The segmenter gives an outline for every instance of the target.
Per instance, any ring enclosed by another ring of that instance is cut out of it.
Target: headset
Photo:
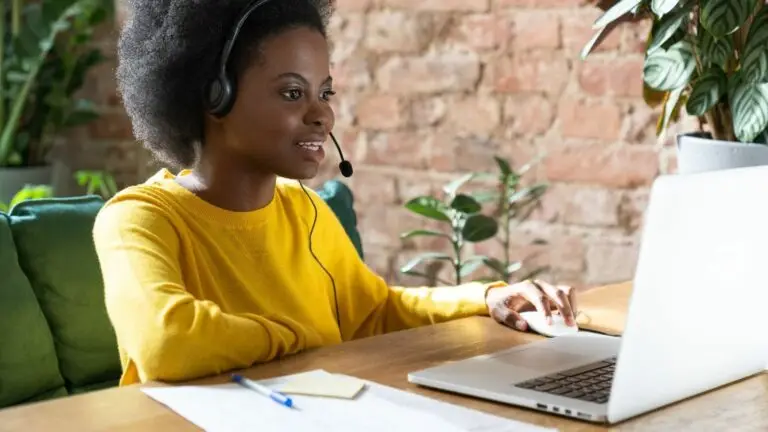
[[[209,85],[207,91],[207,109],[210,114],[218,118],[226,116],[232,108],[236,99],[237,85],[235,77],[228,70],[229,58],[239,35],[247,20],[254,11],[271,0],[252,0],[244,9],[224,45],[221,56],[217,75]],[[335,315],[340,335],[343,341],[341,328],[338,301],[335,280],[331,274],[314,253],[312,245],[312,236],[317,222],[318,214],[317,206],[302,182],[298,182],[308,198],[314,210],[314,216],[309,235],[309,250],[312,256],[329,278],[332,284],[335,308]],[[344,177],[351,177],[353,170],[351,163],[344,158],[341,148],[332,132],[330,134],[341,159],[339,170]]]

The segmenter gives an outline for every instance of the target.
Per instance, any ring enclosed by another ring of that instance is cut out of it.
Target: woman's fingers
[[[512,328],[522,331],[527,331],[527,322],[515,311],[508,307],[497,307],[492,310],[492,317],[498,322]]]
[[[572,291],[571,287],[555,286],[544,281],[537,280],[534,282],[544,294],[550,300],[556,305],[566,324],[570,326],[575,325],[575,312],[570,300],[570,291]]]

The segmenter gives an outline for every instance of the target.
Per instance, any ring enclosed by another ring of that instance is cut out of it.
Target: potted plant
[[[685,173],[768,164],[768,53],[768,7],[764,0],[594,0],[605,12],[593,25],[597,32],[581,52],[584,59],[621,21],[650,19],[652,23],[646,46],[643,79],[645,100],[652,106],[662,106],[656,134],[662,135],[670,124],[683,112],[699,119],[702,130],[677,136],[678,172]]]
[[[90,101],[76,97],[76,92],[82,87],[87,72],[103,59],[101,51],[91,45],[95,28],[113,15],[113,0],[54,0],[36,1],[11,0],[0,2],[0,112],[0,201],[7,201],[27,184],[52,184],[52,168],[48,155],[58,134],[70,127],[81,125],[96,118],[98,114]]]

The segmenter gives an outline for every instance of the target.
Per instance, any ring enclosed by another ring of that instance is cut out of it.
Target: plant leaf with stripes
[[[698,116],[702,116],[719,101],[722,96],[728,93],[728,79],[724,71],[719,66],[714,66],[709,69],[697,79],[693,83],[693,87],[686,105],[687,112],[691,115]]]
[[[651,8],[654,14],[658,17],[662,17],[670,12],[679,2],[679,0],[652,0],[651,4]]]
[[[596,30],[604,27],[623,16],[627,13],[634,10],[643,0],[620,0],[595,21],[593,25],[593,29]]]
[[[716,38],[707,30],[699,25],[698,40],[699,54],[704,67],[708,67],[712,65],[718,65],[725,70],[728,60],[734,52],[734,50],[731,36],[725,36],[721,38]]]
[[[753,84],[768,82],[768,8],[763,8],[755,17],[752,23],[748,34],[745,48],[741,59],[742,71],[747,82]]]
[[[658,90],[671,90],[679,88],[688,83],[696,67],[696,62],[693,53],[692,44],[686,40],[682,40],[666,49],[659,49],[647,55],[645,61],[643,72],[643,80],[652,88]]]
[[[763,83],[759,84],[752,84],[746,81],[746,80],[741,72],[738,72],[731,77],[729,84],[730,92],[730,103],[733,116],[733,122],[734,132],[738,140],[742,142],[751,142],[768,127],[768,84]]]
[[[694,3],[689,3],[670,14],[666,15],[655,23],[653,31],[653,37],[647,49],[647,53],[650,54],[663,46],[663,44],[672,38],[683,23],[687,15],[691,12]]]
[[[758,0],[702,0],[700,16],[701,23],[716,39],[733,33],[741,27],[755,9]]]

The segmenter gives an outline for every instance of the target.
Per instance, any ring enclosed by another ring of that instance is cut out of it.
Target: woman
[[[116,331],[123,369],[122,385],[151,380],[178,381],[216,374],[268,361],[309,348],[473,315],[490,314],[498,321],[524,331],[527,326],[516,312],[534,307],[548,314],[556,308],[572,323],[573,297],[570,288],[534,282],[409,289],[388,286],[359,259],[356,251],[330,208],[313,192],[296,180],[314,178],[324,154],[323,146],[335,122],[329,100],[333,95],[326,27],[332,8],[327,0],[272,0],[247,8],[245,0],[135,0],[119,42],[119,87],[136,136],[161,160],[173,166],[192,167],[175,175],[164,169],[143,184],[124,189],[104,206],[95,223],[94,238],[104,278],[108,313]],[[240,30],[230,50],[224,48],[235,27]]]

